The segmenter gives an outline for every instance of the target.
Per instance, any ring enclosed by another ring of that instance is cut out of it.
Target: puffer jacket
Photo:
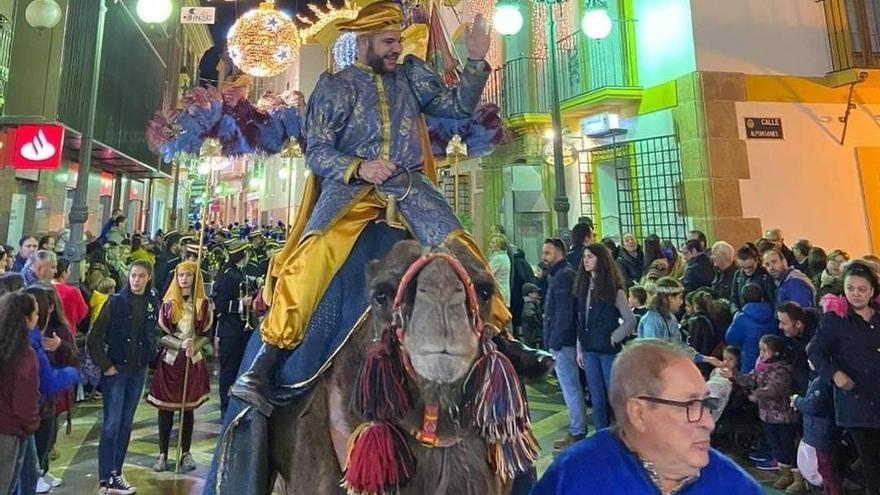
[[[759,341],[764,335],[771,334],[781,336],[773,307],[768,303],[746,303],[741,312],[736,315],[725,335],[726,344],[740,347],[742,354],[740,366],[740,371],[747,374],[753,370],[759,353]]]
[[[770,424],[794,424],[798,422],[798,414],[790,405],[790,398],[793,393],[792,365],[779,357],[766,362],[762,371],[754,371],[748,374],[735,373],[733,379],[736,384],[751,389],[751,393],[757,400],[759,411],[759,416],[762,422]]]

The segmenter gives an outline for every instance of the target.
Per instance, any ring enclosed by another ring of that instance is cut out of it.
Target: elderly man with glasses
[[[626,346],[618,356],[612,369],[610,401],[618,422],[618,427],[603,430],[570,448],[556,459],[531,493],[535,495],[593,493],[597,494],[628,493],[757,495],[763,493],[758,483],[729,459],[710,446],[710,436],[715,425],[710,412],[716,405],[687,349],[668,342],[644,338]]]

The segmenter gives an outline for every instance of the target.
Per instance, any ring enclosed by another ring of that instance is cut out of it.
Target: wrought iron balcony
[[[621,34],[602,40],[591,40],[577,32],[558,41],[556,70],[559,76],[559,93],[561,105],[565,108],[567,102],[572,102],[579,97],[609,87],[631,87],[630,67],[626,58]],[[483,100],[500,104],[503,118],[510,119],[528,114],[539,114],[548,113],[550,104],[548,71],[550,65],[546,58],[523,57],[510,60],[491,74]]]

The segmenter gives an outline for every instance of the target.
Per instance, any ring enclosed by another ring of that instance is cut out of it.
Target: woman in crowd
[[[662,252],[661,240],[656,234],[650,234],[643,240],[643,253],[644,253],[642,269],[642,277],[646,276],[654,261],[659,259],[666,260]],[[668,271],[668,261],[667,263],[667,273]]]
[[[808,253],[807,262],[809,270],[813,275],[811,276],[814,286],[818,287],[817,282],[820,282],[819,275],[826,269],[828,257],[826,251],[820,247],[816,246],[813,246]]]
[[[209,343],[208,333],[213,322],[213,308],[210,300],[206,297],[201,272],[195,262],[186,261],[177,266],[174,279],[167,290],[160,308],[159,323],[163,333],[160,343],[162,347],[147,401],[158,409],[159,437],[160,453],[152,470],[159,472],[167,470],[168,452],[175,411],[184,410],[183,430],[179,432],[182,454],[178,464],[183,472],[193,471],[197,467],[190,453],[195,409],[208,400],[209,388],[209,375],[201,348]],[[183,386],[186,380],[186,391]]]
[[[669,276],[680,281],[684,273],[686,263],[683,257],[679,254],[678,250],[673,242],[669,240],[664,240],[662,243],[661,251],[669,263],[668,276]]]
[[[39,240],[38,245],[38,250],[47,250],[55,253],[56,242],[56,238],[51,234],[47,234],[42,236]]]
[[[813,279],[813,283],[817,290],[817,299],[821,300],[822,296],[829,294],[833,294],[839,296],[843,294],[843,266],[850,258],[848,253],[839,249],[834,249],[828,254],[827,259],[826,268],[817,274]]]
[[[816,334],[808,348],[808,355],[817,372],[834,383],[834,406],[836,422],[839,427],[849,430],[858,450],[865,479],[865,493],[875,495],[880,492],[880,276],[876,265],[860,260],[853,260],[843,268],[844,296],[826,296],[821,303],[825,312]]]
[[[10,256],[4,245],[0,244],[0,274],[5,273],[7,270],[8,259]]]
[[[490,238],[489,245],[489,264],[493,275],[498,284],[504,300],[509,307],[511,303],[510,298],[511,291],[510,284],[511,263],[508,251],[508,242],[506,238],[503,234],[496,234]]]
[[[52,281],[53,286],[61,302],[61,308],[68,324],[70,332],[75,338],[77,327],[81,321],[87,317],[89,313],[89,308],[85,300],[81,291],[76,287],[68,284],[70,262],[68,258],[62,256],[57,259],[56,272]]]
[[[724,346],[724,336],[723,331],[717,331],[712,317],[713,305],[713,298],[709,291],[699,290],[687,295],[693,311],[687,320],[688,345],[704,357],[709,356],[721,359]],[[714,368],[708,363],[697,364],[706,379]]]
[[[656,293],[649,303],[649,311],[640,319],[638,327],[638,338],[655,338],[677,342],[682,342],[679,324],[675,316],[682,307],[684,300],[684,289],[680,282],[670,277],[662,277],[656,283]]]
[[[577,323],[577,360],[585,374],[588,388],[591,394],[593,410],[592,414],[593,422],[597,430],[607,427],[610,423],[610,410],[607,393],[610,386],[611,370],[614,359],[621,349],[620,344],[635,328],[635,319],[624,290],[623,278],[608,248],[601,244],[591,244],[585,247],[582,261],[579,265],[575,281],[575,288]]]
[[[25,292],[33,296],[38,305],[39,320],[37,325],[42,333],[43,345],[50,365],[55,369],[79,369],[78,355],[75,344],[56,292],[52,288],[35,285],[26,288]],[[70,410],[72,386],[47,396],[41,408],[41,425],[35,436],[36,448],[40,471],[40,478],[38,482],[38,492],[42,492],[41,488],[56,487],[61,484],[61,480],[54,477],[49,473],[50,453],[55,442],[58,424],[57,417],[58,412],[66,412]]]
[[[625,233],[622,238],[622,243],[616,260],[624,279],[625,284],[627,288],[631,287],[640,281],[644,264],[644,254],[634,235],[630,233]]]
[[[40,426],[39,361],[36,351],[30,345],[29,330],[36,325],[38,314],[34,297],[20,292],[11,292],[0,297],[0,495],[10,495],[15,493],[29,440]]]

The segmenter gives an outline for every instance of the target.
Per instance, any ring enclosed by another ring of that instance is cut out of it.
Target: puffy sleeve
[[[353,180],[358,165],[363,161],[360,157],[348,155],[337,150],[337,135],[345,128],[353,107],[349,100],[355,96],[354,89],[337,77],[324,73],[317,84],[314,92],[309,99],[305,119],[304,133],[306,144],[306,166],[320,177],[349,183]]]
[[[464,66],[459,84],[451,88],[447,87],[438,75],[421,60],[414,56],[407,56],[404,62],[404,69],[407,73],[411,87],[423,112],[431,116],[460,119],[470,117],[473,113],[480,100],[484,87],[489,75],[489,65],[484,61],[474,61],[468,60]]]
[[[807,349],[809,361],[813,364],[817,373],[829,381],[833,381],[833,376],[840,368],[835,364],[833,358],[837,354],[839,343],[837,327],[842,321],[838,316],[831,313],[826,313],[823,317],[819,325],[815,335]]]

